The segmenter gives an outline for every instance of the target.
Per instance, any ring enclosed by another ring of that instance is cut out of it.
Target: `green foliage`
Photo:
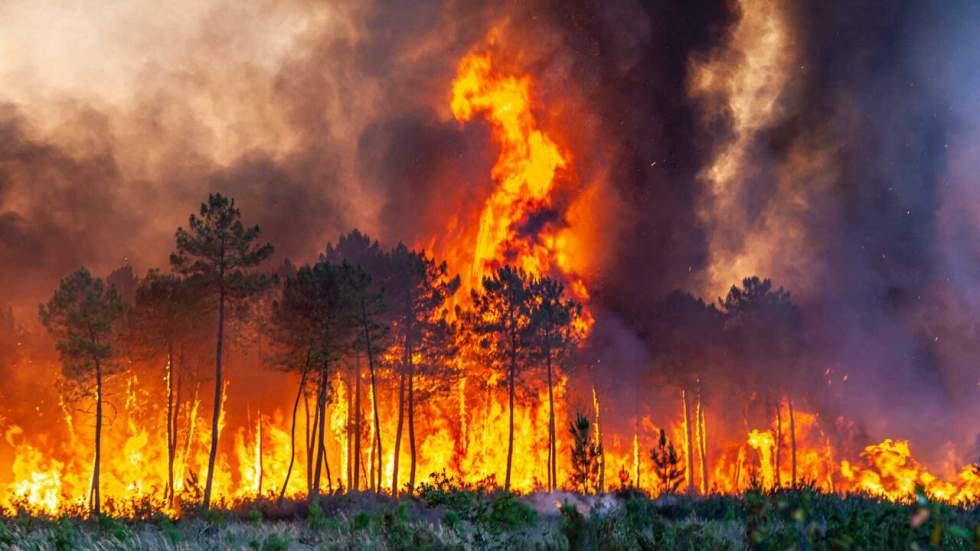
[[[661,493],[667,494],[674,493],[684,481],[684,468],[677,454],[673,445],[666,436],[665,430],[661,427],[660,435],[657,448],[651,451],[651,458],[654,464],[656,473],[659,479],[660,489]]]
[[[51,529],[49,541],[54,548],[60,551],[68,551],[77,548],[77,542],[80,537],[80,533],[74,521],[67,516],[63,516],[51,525]]]
[[[573,445],[571,451],[571,461],[572,471],[570,475],[571,484],[585,494],[597,491],[600,466],[600,458],[602,454],[602,445],[593,441],[592,436],[591,424],[588,418],[579,413],[574,421],[569,423],[569,432],[573,439]]]
[[[308,529],[315,531],[323,531],[328,525],[327,520],[318,501],[314,501],[310,506],[305,522]]]
[[[189,217],[189,229],[178,228],[176,234],[176,251],[170,256],[171,265],[177,273],[190,278],[212,292],[223,290],[228,298],[246,298],[266,288],[272,281],[271,277],[249,271],[270,257],[274,249],[270,244],[256,245],[260,230],[258,226],[246,228],[241,221],[241,214],[234,201],[219,194],[210,194],[208,201],[200,206],[200,216],[193,214]]]
[[[431,508],[440,506],[446,508],[445,518],[448,514],[452,528],[457,529],[463,521],[494,534],[510,530],[521,530],[537,526],[539,519],[536,511],[519,500],[515,494],[501,489],[491,489],[483,485],[468,485],[449,477],[444,472],[430,474],[430,481],[421,483],[417,493],[418,499]]]
[[[288,551],[288,550],[292,541],[288,534],[273,532],[267,535],[261,546],[261,551]]]
[[[104,363],[113,357],[116,351],[113,341],[113,337],[117,329],[116,325],[123,313],[123,301],[113,287],[107,286],[102,279],[94,278],[84,267],[62,280],[50,301],[39,309],[40,320],[56,340],[56,346],[61,356],[64,375],[84,389],[89,386],[96,376],[96,365],[101,364],[106,370],[109,366]]]

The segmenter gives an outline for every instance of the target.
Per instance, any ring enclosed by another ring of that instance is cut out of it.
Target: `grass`
[[[561,493],[517,496],[490,485],[461,485],[443,476],[436,476],[413,495],[401,499],[357,493],[322,496],[317,502],[258,500],[229,509],[189,514],[176,521],[157,514],[134,520],[72,516],[49,518],[8,512],[0,521],[0,547],[15,549],[250,549],[260,551],[283,551],[293,549],[442,550],[514,549],[559,550],[760,549],[980,549],[980,510],[974,506],[951,506],[933,502],[920,495],[915,502],[898,504],[860,495],[838,496],[806,488],[768,492],[754,490],[738,496],[683,497],[671,496],[654,499],[631,489],[600,497]]]

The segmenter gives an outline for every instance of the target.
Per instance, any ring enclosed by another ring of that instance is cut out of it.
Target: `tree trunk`
[[[409,363],[408,382],[407,387],[408,429],[410,453],[410,464],[409,487],[414,492],[417,461],[414,416],[414,360],[410,359]]]
[[[795,429],[795,425],[794,410],[792,398],[787,397],[790,426],[791,452],[791,479],[793,488],[797,488],[797,449]]]
[[[101,362],[96,358],[97,390],[96,425],[95,436],[95,453],[92,482],[92,513],[97,516],[100,514],[100,471],[101,449],[102,411],[103,385]]]
[[[168,479],[165,491],[165,500],[171,504],[173,503],[174,485],[174,476],[175,442],[176,438],[174,416],[174,354],[172,341],[168,339],[167,404],[167,416],[166,420],[167,426],[168,473]]]
[[[218,328],[216,351],[215,391],[212,427],[211,442],[203,506],[206,511],[210,508],[210,504],[214,471],[218,442],[219,426],[222,402],[222,362],[223,332],[225,301],[224,276],[224,265],[223,261],[224,253],[222,244],[221,265],[219,296],[219,305]]]
[[[556,444],[555,446],[556,434],[554,405],[553,388],[553,383],[552,364],[550,352],[547,353],[547,377],[549,408],[549,451],[548,456],[549,460],[548,471],[548,485],[549,492],[553,492],[557,486],[556,467]]]
[[[781,405],[782,400],[781,397],[776,406],[777,419],[776,430],[775,466],[775,478],[776,488],[781,487],[781,452],[782,428]]]
[[[305,394],[303,396],[306,422],[305,426],[306,434],[305,442],[306,452],[306,471],[307,495],[312,494],[313,459],[315,454],[314,446],[316,435],[317,413],[319,409],[315,408],[313,422],[311,423],[308,404],[310,402]]]
[[[292,412],[291,430],[290,451],[291,452],[289,465],[287,471],[279,496],[280,501],[284,500],[284,495],[288,486],[295,459],[295,442],[296,422],[299,403],[304,393],[307,376],[307,368],[304,368]],[[308,366],[309,355],[306,362]]]
[[[362,419],[361,410],[361,388],[360,365],[360,355],[357,356],[355,366],[355,395],[354,399],[355,417],[354,457],[353,488],[355,491],[360,490],[360,474],[361,452]]]
[[[320,493],[321,472],[321,468],[324,462],[325,451],[324,442],[325,416],[327,374],[326,367],[322,369],[318,388],[317,411],[317,448],[314,473],[312,493],[312,497],[318,497]],[[327,477],[329,482],[330,476],[328,472]]]
[[[698,419],[698,442],[701,465],[702,494],[707,496],[709,489],[707,444],[706,427],[706,423],[699,380],[697,409]]]
[[[405,382],[406,370],[407,366],[403,364],[399,379],[399,387],[398,414],[394,447],[393,463],[392,486],[392,495],[397,498],[399,490],[398,486],[399,464],[399,457],[404,418]]]
[[[509,421],[508,444],[508,450],[505,481],[505,490],[509,491],[511,480],[512,462],[514,443],[514,416],[515,384],[516,360],[514,352],[512,353],[508,380],[509,392]]]
[[[374,441],[372,444],[372,466],[371,468],[374,473],[372,477],[372,483],[376,493],[380,493],[382,484],[382,453],[380,427],[380,421],[378,407],[378,403],[376,373],[373,361],[373,355],[369,346],[368,351],[369,368],[371,381],[371,389],[373,413],[374,433]]]
[[[687,445],[686,448],[686,474],[688,490],[688,494],[695,494],[694,477],[694,467],[693,456],[694,452],[692,431],[689,407],[686,389],[682,389],[682,403]]]

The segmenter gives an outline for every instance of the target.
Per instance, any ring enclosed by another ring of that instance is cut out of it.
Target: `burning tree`
[[[353,350],[359,356],[351,363],[354,392],[354,420],[350,420],[350,408],[348,408],[348,434],[353,433],[353,487],[359,488],[362,429],[360,358],[362,353],[367,357],[371,389],[372,411],[374,423],[372,448],[371,485],[380,492],[383,461],[383,457],[378,404],[378,377],[379,357],[387,347],[388,325],[390,321],[384,299],[386,292],[385,284],[391,277],[390,260],[377,242],[356,229],[339,237],[337,245],[328,244],[321,259],[338,264],[346,262],[353,267],[346,282],[352,300],[351,321],[361,335],[356,338]]]
[[[571,462],[572,472],[570,478],[571,484],[583,493],[590,493],[598,490],[598,481],[600,465],[600,458],[602,454],[602,445],[592,440],[591,424],[588,418],[579,413],[574,421],[569,423],[569,431],[573,440],[571,452]]]
[[[354,380],[355,386],[354,423],[353,488],[359,489],[362,426],[360,354],[364,354],[368,361],[373,409],[374,429],[374,441],[371,446],[376,446],[376,465],[372,464],[372,472],[375,477],[370,484],[380,493],[382,468],[382,452],[378,406],[377,383],[377,358],[385,349],[385,339],[389,328],[380,320],[385,308],[383,300],[384,289],[374,284],[371,275],[358,265],[346,272],[345,284],[351,305],[352,320],[356,333],[354,349],[358,356],[355,366]]]
[[[454,353],[454,329],[447,319],[446,303],[460,286],[459,276],[449,277],[445,262],[437,263],[423,252],[410,250],[400,243],[390,254],[391,279],[389,294],[391,317],[402,359],[402,367],[399,379],[399,413],[396,433],[392,492],[397,496],[399,469],[398,460],[402,430],[403,412],[407,413],[410,459],[409,487],[415,487],[417,454],[415,424],[416,376],[418,370],[435,379],[445,382],[448,364]]]
[[[542,278],[532,283],[532,293],[534,301],[532,320],[532,337],[531,344],[534,356],[544,363],[548,390],[549,412],[549,441],[548,490],[553,491],[557,486],[557,463],[554,394],[554,368],[560,366],[568,357],[579,337],[575,328],[575,323],[581,315],[582,306],[572,300],[564,298],[564,287],[560,282],[547,278]]]
[[[168,477],[164,499],[172,501],[174,497],[174,465],[177,446],[178,420],[180,409],[180,375],[186,368],[184,361],[184,347],[200,324],[195,305],[195,291],[187,280],[174,275],[152,270],[138,284],[134,293],[133,319],[135,340],[152,357],[166,356],[167,366],[167,400],[166,421],[167,429]]]
[[[531,278],[521,269],[505,266],[482,280],[483,292],[472,291],[473,310],[468,314],[468,327],[478,336],[480,348],[488,364],[505,373],[508,387],[509,405],[508,449],[505,482],[505,489],[510,489],[514,436],[514,402],[519,373],[527,368],[531,351],[531,332],[534,304]]]
[[[659,480],[661,493],[668,494],[676,492],[684,480],[685,470],[673,445],[667,437],[665,430],[661,428],[657,447],[651,451],[651,459],[654,464],[656,474]]]
[[[104,377],[114,368],[110,362],[117,352],[113,342],[117,329],[117,324],[123,313],[122,299],[113,287],[107,286],[101,279],[93,278],[84,267],[62,281],[47,305],[41,305],[39,310],[41,322],[57,341],[57,348],[61,356],[63,373],[67,381],[72,384],[85,396],[90,396],[94,390],[96,402],[96,420],[94,440],[95,451],[90,499],[90,508],[93,514],[100,514],[100,475],[103,392]]]
[[[322,468],[326,467],[328,484],[330,480],[329,464],[326,460],[324,439],[326,427],[326,407],[330,399],[330,369],[350,352],[357,329],[353,322],[356,303],[352,301],[347,284],[355,269],[345,262],[339,266],[323,260],[314,265],[301,267],[294,276],[286,281],[281,299],[275,303],[273,318],[278,342],[296,359],[298,354],[303,357],[302,363],[293,361],[294,368],[301,372],[301,386],[312,383],[316,390],[316,406],[312,432],[308,437],[308,470],[312,469],[312,478],[308,477],[308,490],[311,497],[319,495]],[[298,408],[299,391],[293,412]]]
[[[817,383],[812,372],[801,369],[797,358],[803,355],[806,346],[799,309],[792,301],[789,293],[781,288],[774,288],[770,279],[744,278],[741,287],[733,286],[724,300],[720,302],[725,318],[725,332],[728,349],[751,370],[747,372],[746,383],[751,391],[763,388],[786,394],[789,417],[790,467],[791,484],[795,487],[797,483],[796,423],[794,416],[793,388],[813,388]],[[782,417],[777,404],[777,435],[774,458],[775,484],[780,485],[780,473],[782,429]]]
[[[189,218],[189,230],[179,227],[176,233],[176,251],[170,257],[171,265],[178,274],[191,278],[203,290],[202,297],[216,301],[218,310],[215,370],[215,387],[210,450],[203,505],[207,510],[210,504],[221,414],[223,386],[222,375],[222,363],[226,302],[232,301],[240,304],[266,289],[273,282],[270,276],[252,272],[273,253],[271,244],[257,245],[260,228],[255,226],[247,228],[242,224],[240,211],[235,207],[234,200],[218,194],[211,194],[207,202],[200,206],[200,218],[192,213]]]

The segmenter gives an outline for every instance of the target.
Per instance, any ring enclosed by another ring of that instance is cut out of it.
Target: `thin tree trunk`
[[[374,473],[372,477],[372,483],[376,493],[380,493],[382,484],[382,450],[380,428],[380,421],[378,407],[378,403],[376,373],[373,361],[373,355],[370,347],[368,347],[369,368],[371,380],[371,389],[373,413],[374,433],[374,441],[371,446],[374,450],[372,457],[372,470]]]
[[[344,483],[348,489],[353,489],[353,440],[354,420],[353,401],[354,403],[353,381],[347,380],[348,386],[346,394],[347,401],[346,408],[346,419],[344,435],[346,440],[345,444],[346,452],[346,463],[345,468],[346,480]],[[353,377],[353,368],[348,368],[349,379]]]
[[[354,400],[355,416],[354,458],[353,490],[357,491],[360,490],[361,450],[362,419],[361,410],[361,388],[360,365],[360,356],[358,355],[356,359],[354,376],[355,380],[355,396]]]
[[[509,392],[509,421],[508,444],[508,450],[505,481],[505,490],[509,491],[510,487],[512,466],[512,462],[514,443],[514,409],[515,393],[516,351],[512,349],[510,367],[508,380]],[[512,341],[512,347],[516,345]]]
[[[694,477],[694,465],[693,456],[694,452],[692,431],[689,407],[687,396],[686,387],[682,391],[682,399],[684,422],[687,442],[686,453],[686,473],[688,490],[688,494],[695,494]]]
[[[97,516],[100,514],[100,471],[101,449],[102,409],[103,388],[102,369],[100,360],[96,359],[97,387],[96,429],[95,432],[95,456],[93,469],[92,488],[93,501],[92,504],[92,513]]]
[[[397,420],[393,460],[392,489],[392,495],[397,498],[399,490],[398,486],[399,464],[399,457],[404,418],[405,383],[406,367],[404,364],[399,379],[398,419]]]
[[[791,479],[793,488],[797,488],[797,448],[795,428],[794,408],[792,398],[787,397],[790,425],[791,453]]]
[[[312,496],[317,498],[320,494],[321,470],[325,456],[324,438],[327,373],[325,367],[321,372],[321,376],[318,388],[317,411],[317,448],[313,484],[313,491]],[[330,476],[328,472],[327,477],[329,481]]]
[[[284,495],[288,486],[295,459],[295,443],[296,421],[300,400],[304,393],[307,376],[307,368],[304,367],[301,380],[295,400],[292,412],[291,430],[290,451],[291,452],[289,465],[287,471],[279,496],[280,501],[284,500]],[[307,367],[309,360],[309,354],[307,360]]]
[[[181,401],[181,379],[180,379],[179,370],[176,379],[172,427],[172,431],[174,436],[172,446],[172,454],[175,461],[178,443],[178,430],[179,426],[178,422],[179,418]],[[172,504],[175,499],[175,489],[172,489],[170,499]]]
[[[410,464],[409,487],[414,492],[417,460],[414,415],[414,360],[410,359],[409,366],[407,391],[408,422],[408,429],[410,453]]]
[[[600,447],[599,460],[599,476],[598,493],[604,493],[605,457],[605,449],[602,445],[602,434],[600,422],[600,405],[596,388],[593,383],[592,389],[595,414],[595,423],[596,444]]]
[[[698,393],[698,403],[697,407],[698,419],[698,442],[701,465],[702,494],[707,496],[709,488],[707,444],[706,427],[706,423],[699,380]]]
[[[549,408],[549,451],[548,456],[549,460],[548,471],[548,488],[549,492],[553,492],[557,486],[556,465],[556,444],[555,446],[556,434],[554,405],[552,363],[550,351],[547,352],[547,377]]]
[[[210,508],[210,504],[214,471],[218,442],[219,426],[222,402],[222,362],[223,332],[225,301],[224,276],[224,247],[222,243],[221,262],[221,272],[219,276],[222,280],[219,289],[219,305],[218,328],[216,351],[215,392],[212,426],[211,442],[203,506],[206,511]]]
[[[776,406],[776,414],[777,419],[776,430],[775,466],[776,484],[776,488],[781,487],[781,468],[782,428],[781,405],[782,400],[781,397]]]
[[[316,434],[317,415],[318,409],[315,408],[313,421],[311,424],[309,406],[308,408],[309,400],[305,394],[303,396],[306,422],[305,426],[306,436],[304,443],[306,448],[306,473],[307,493],[308,497],[312,492],[313,459],[315,454],[314,445]]]
[[[168,469],[168,480],[165,495],[165,500],[169,503],[173,504],[174,483],[175,438],[176,440],[174,420],[174,358],[173,345],[172,341],[168,338],[168,363],[167,382],[168,386],[167,391],[167,417],[166,421],[167,427]]]

